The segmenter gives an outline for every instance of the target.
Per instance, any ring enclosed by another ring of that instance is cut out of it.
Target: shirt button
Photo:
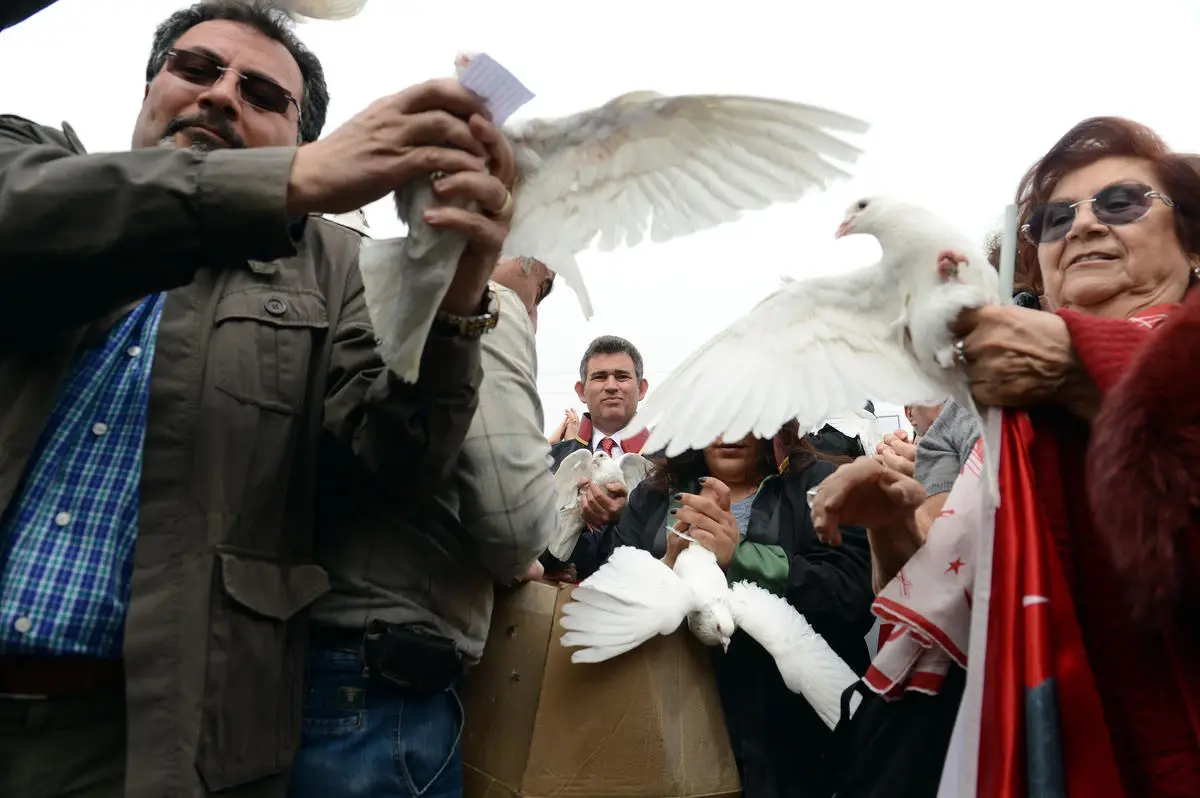
[[[142,352],[141,347],[135,345],[128,348],[126,352],[129,357],[138,357]]]
[[[287,310],[287,304],[284,300],[277,297],[270,297],[265,303],[265,308],[268,313],[273,316],[281,316],[285,314]]]
[[[96,422],[92,427],[92,431],[94,435],[99,436],[105,435],[108,431],[108,425],[102,422]]]
[[[55,524],[61,527],[66,526],[72,519],[70,513],[66,512],[59,512],[54,518]]]
[[[19,634],[24,634],[30,631],[33,624],[31,619],[27,617],[19,617],[14,622],[13,627]]]

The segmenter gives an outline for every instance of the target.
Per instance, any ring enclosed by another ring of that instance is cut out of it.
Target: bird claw
[[[938,274],[940,279],[944,282],[957,281],[959,266],[968,262],[967,257],[958,252],[950,250],[944,250],[938,254]]]

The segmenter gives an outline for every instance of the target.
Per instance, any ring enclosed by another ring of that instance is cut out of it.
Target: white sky
[[[628,91],[649,89],[664,93],[749,93],[825,105],[872,122],[853,180],[793,205],[781,206],[685,240],[581,257],[597,314],[585,323],[573,293],[561,282],[540,310],[539,385],[549,430],[569,405],[582,410],[574,394],[579,356],[593,336],[609,333],[629,338],[642,350],[652,389],[685,355],[776,287],[779,275],[808,276],[852,268],[878,252],[871,240],[831,240],[844,208],[859,196],[881,190],[923,202],[979,237],[995,227],[1025,168],[1074,123],[1089,115],[1124,115],[1153,126],[1177,149],[1200,151],[1200,137],[1191,97],[1200,27],[1200,4],[1192,0],[1091,0],[1087,3],[1017,0],[973,4],[959,0],[857,0],[841,3],[791,3],[748,0],[703,4],[681,0],[613,0],[586,4],[547,0],[372,0],[360,17],[336,23],[306,23],[298,33],[324,62],[332,99],[326,133],[377,98],[428,78],[450,74],[458,51],[485,51],[507,66],[538,95],[519,115],[555,116],[591,107]],[[64,0],[0,37],[0,113],[16,113],[50,125],[69,120],[91,151],[126,149],[142,95],[143,72],[153,29],[181,0]],[[367,209],[375,236],[401,231],[385,202]]]

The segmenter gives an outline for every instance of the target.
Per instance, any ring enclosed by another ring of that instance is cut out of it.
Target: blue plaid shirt
[[[71,655],[111,658],[121,657],[134,547],[138,529],[140,484],[152,362],[164,295],[160,293],[147,298],[111,329],[103,345],[79,352],[65,380],[55,407],[33,453],[18,492],[0,520],[0,654]]]

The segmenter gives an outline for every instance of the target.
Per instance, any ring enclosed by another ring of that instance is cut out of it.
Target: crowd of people
[[[728,574],[782,595],[863,679],[850,689],[863,697],[832,731],[783,681],[767,651],[741,632],[711,657],[729,739],[746,797],[934,796],[952,762],[970,673],[984,674],[977,795],[1200,796],[1200,547],[1195,390],[1200,304],[1200,158],[1171,151],[1152,130],[1129,120],[1095,117],[1073,127],[1016,182],[1021,227],[1016,290],[1036,301],[967,311],[954,329],[977,403],[1004,410],[986,660],[966,662],[973,593],[954,582],[965,562],[937,559],[961,542],[966,552],[983,530],[946,522],[977,463],[981,429],[958,404],[905,408],[914,434],[894,433],[873,447],[830,426],[724,441],[668,459],[642,450],[647,435],[622,436],[649,388],[640,351],[619,336],[599,336],[581,356],[576,393],[588,412],[567,415],[547,442],[537,387],[538,306],[554,288],[555,273],[534,258],[499,258],[512,213],[513,153],[479,99],[452,80],[433,80],[381,99],[325,135],[328,94],[320,61],[266,5],[205,0],[170,15],[154,33],[130,152],[88,153],[72,130],[0,115],[0,795],[17,798],[211,796],[457,796],[462,794],[463,680],[485,652],[496,587],[527,581],[579,582],[598,570],[619,545],[644,549],[670,565],[688,542],[667,528],[681,522]],[[428,223],[468,241],[437,310],[415,385],[402,382],[379,357],[357,262],[362,233],[331,221],[414,181],[429,180],[446,204],[426,213]],[[586,531],[566,561],[546,552],[557,518],[554,471],[579,449],[648,455],[655,467],[638,486],[578,484]],[[865,639],[877,618],[886,618],[876,653]]]

